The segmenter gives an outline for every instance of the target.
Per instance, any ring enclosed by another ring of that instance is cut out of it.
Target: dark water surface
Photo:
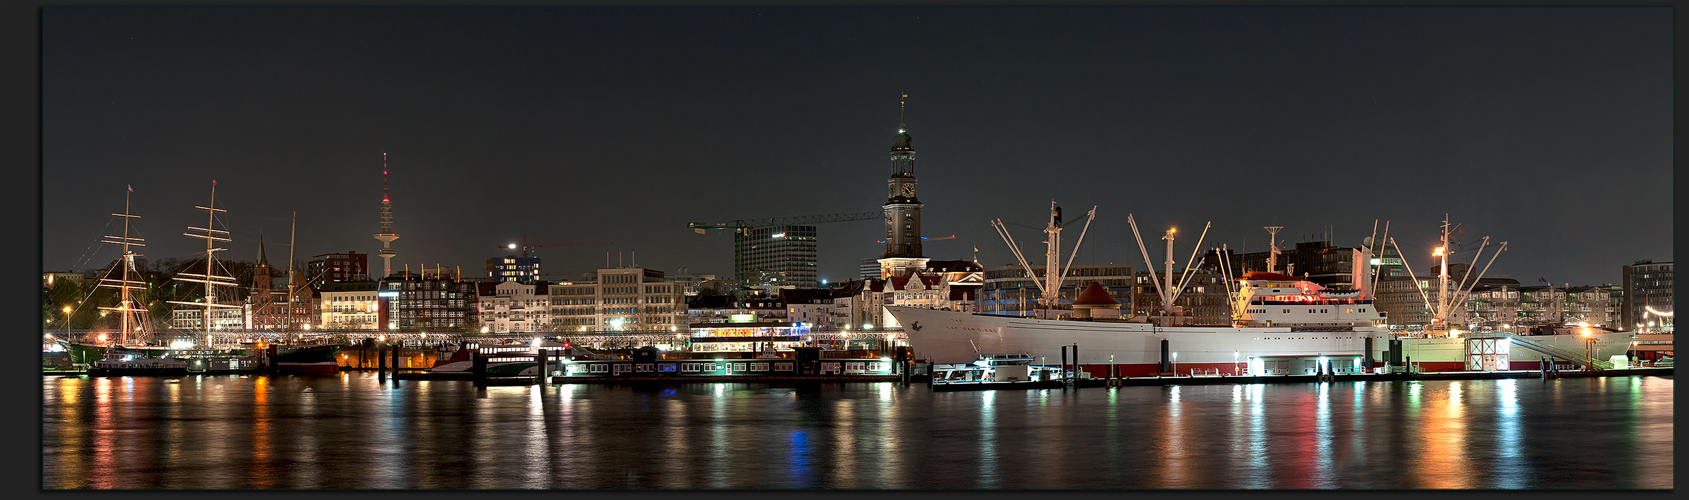
[[[345,374],[333,377],[192,376],[177,378],[43,377],[43,485],[47,488],[733,488],[973,489],[978,488],[1673,488],[1673,378],[1655,377],[1145,387],[933,393],[924,386],[886,383],[777,386],[758,384],[694,384],[659,387],[576,385],[474,388],[470,382],[406,381],[397,389],[378,383],[373,374]]]

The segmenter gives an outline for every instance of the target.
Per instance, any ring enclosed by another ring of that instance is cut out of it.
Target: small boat
[[[981,354],[974,362],[963,364],[934,364],[932,368],[931,387],[933,391],[958,390],[1057,388],[1065,386],[1065,377],[1072,373],[1060,368],[1033,365],[1034,358],[1025,352],[1004,354]]]
[[[542,350],[548,351],[550,359],[559,360],[566,358],[581,359],[575,354],[591,358],[582,347],[571,347],[565,343],[545,338],[529,344],[510,344],[498,345],[471,343],[452,351],[429,370],[434,373],[470,373],[473,369],[473,354],[478,353],[487,355],[486,375],[490,377],[526,377],[537,376],[540,370],[536,356]]]
[[[194,374],[204,374],[208,375],[250,373],[259,371],[260,367],[259,361],[255,357],[249,356],[210,355],[206,356],[196,356],[181,358],[187,365],[187,373]]]
[[[90,370],[90,375],[184,375],[188,373],[188,363],[182,359],[170,358],[149,358],[140,353],[117,348],[109,348],[102,359],[94,361]]]

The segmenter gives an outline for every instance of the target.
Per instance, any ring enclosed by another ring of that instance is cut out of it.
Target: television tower
[[[392,274],[391,261],[398,253],[389,246],[393,241],[399,238],[399,234],[394,234],[392,230],[392,213],[390,199],[388,195],[387,174],[387,154],[383,152],[383,196],[380,214],[381,233],[375,234],[374,238],[383,243],[383,248],[376,253],[384,260],[384,278]]]

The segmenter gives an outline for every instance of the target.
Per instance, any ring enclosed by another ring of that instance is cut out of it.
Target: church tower
[[[260,295],[268,299],[272,286],[272,275],[273,271],[271,267],[267,262],[262,236],[260,232],[260,245],[257,263],[254,267],[254,282],[252,286],[252,294]]]
[[[279,298],[273,294],[273,268],[268,264],[264,248],[262,234],[260,233],[259,241],[260,245],[257,261],[253,271],[254,278],[249,297],[249,301],[252,305],[252,318],[251,327],[259,329],[274,329],[282,326],[280,314],[284,311],[277,310],[280,303]]]
[[[891,175],[888,181],[888,201],[884,204],[885,248],[879,261],[881,268],[881,277],[906,276],[924,268],[929,259],[922,256],[922,246],[920,213],[922,206],[917,197],[917,183],[914,172],[915,154],[902,112],[905,102],[900,100],[900,123],[891,150]]]

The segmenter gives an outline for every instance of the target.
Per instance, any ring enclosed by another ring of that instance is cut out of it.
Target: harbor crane
[[[699,234],[704,234],[711,229],[732,229],[739,233],[752,228],[788,225],[812,225],[826,223],[879,219],[885,216],[881,210],[872,212],[824,214],[786,217],[751,219],[744,219],[712,224],[701,222],[692,222],[687,225]]]
[[[538,244],[528,245],[526,234],[524,233],[520,247],[523,258],[529,257],[531,250],[536,248],[553,247],[588,246],[609,245],[613,242],[569,242]],[[506,245],[501,245],[496,248],[514,250],[518,248],[517,243],[510,243]]]
[[[923,236],[920,238],[924,241],[929,241],[948,240],[955,239],[956,235],[952,234],[952,235],[940,237],[929,237]],[[876,243],[882,244],[886,241],[882,239],[880,240],[876,240]]]

